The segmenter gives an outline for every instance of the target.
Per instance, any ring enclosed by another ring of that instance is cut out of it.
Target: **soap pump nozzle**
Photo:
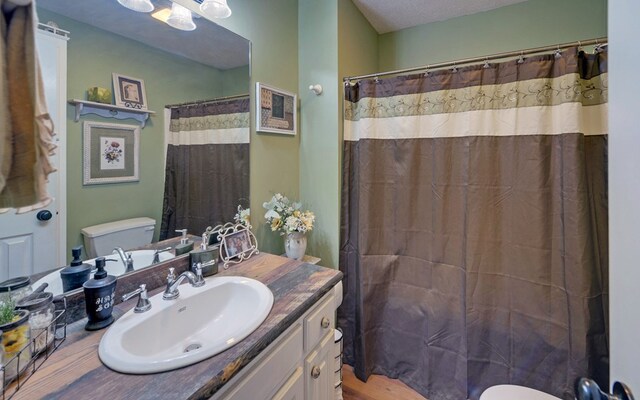
[[[207,250],[207,247],[209,239],[208,235],[206,232],[202,234],[202,240],[200,244],[200,250]]]
[[[180,242],[181,245],[189,243],[188,242],[187,231],[186,227],[185,229],[176,230],[176,232],[181,233],[181,237]]]
[[[94,275],[94,279],[103,279],[107,277],[108,275],[107,271],[105,269],[106,262],[114,262],[117,260],[107,259],[104,257],[99,257],[95,259],[95,263],[97,270]]]
[[[70,265],[74,267],[79,266],[83,264],[83,262],[80,257],[81,255],[82,250],[82,246],[78,246],[73,248],[72,249],[72,256],[73,258]]]

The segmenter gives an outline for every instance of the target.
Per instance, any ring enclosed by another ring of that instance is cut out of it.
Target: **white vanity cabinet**
[[[335,317],[335,307],[334,292],[333,288],[284,332],[221,389],[214,395],[212,399],[229,400],[334,400],[334,360],[333,356]]]

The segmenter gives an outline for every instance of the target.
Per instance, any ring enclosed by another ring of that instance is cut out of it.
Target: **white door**
[[[48,107],[55,126],[56,137],[55,142],[57,146],[56,155],[52,157],[52,163],[59,170],[49,175],[48,191],[55,200],[44,209],[18,214],[13,210],[0,214],[0,281],[19,276],[26,276],[60,266],[65,264],[66,230],[66,218],[64,210],[66,199],[66,139],[66,62],[67,58],[66,37],[56,33],[44,32],[39,29],[36,37]],[[51,218],[45,221],[37,220],[38,213],[44,210],[50,211]]]
[[[609,203],[610,289],[611,382],[622,381],[634,392],[636,398],[640,398],[640,343],[638,339],[640,332],[640,137],[638,114],[640,107],[640,82],[637,69],[640,57],[637,47],[640,36],[640,27],[637,23],[637,17],[640,13],[640,2],[628,0],[609,0],[609,42],[610,46],[609,79],[610,94],[609,103]]]

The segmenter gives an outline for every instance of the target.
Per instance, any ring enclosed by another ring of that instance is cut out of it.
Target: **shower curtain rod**
[[[586,40],[527,49],[523,50],[498,53],[491,55],[470,58],[425,65],[421,66],[377,73],[353,76],[343,78],[344,82],[369,78],[375,78],[383,76],[405,74],[405,73],[436,69],[448,67],[457,67],[462,65],[489,61],[499,59],[519,56],[523,56],[555,50],[559,50],[578,46],[578,47],[591,45],[602,46],[607,45],[608,37],[603,37]]]
[[[222,97],[206,100],[200,100],[189,102],[174,104],[169,105],[165,105],[165,108],[169,108],[182,106],[189,105],[203,104],[216,102],[235,99],[238,98],[248,97],[251,95],[249,93],[245,94],[235,95]]]

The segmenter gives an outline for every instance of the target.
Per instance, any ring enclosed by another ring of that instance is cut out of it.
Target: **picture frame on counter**
[[[256,81],[256,109],[258,115],[256,119],[256,131],[263,132],[291,135],[296,135],[297,131],[297,95]]]
[[[84,121],[83,126],[83,185],[103,184],[139,181],[139,167],[140,125],[134,125],[88,121]]]
[[[255,254],[260,254],[257,245],[257,241],[253,233],[243,224],[231,224],[218,231],[218,240],[220,244],[220,258],[226,270],[231,264],[236,264],[248,259]]]

